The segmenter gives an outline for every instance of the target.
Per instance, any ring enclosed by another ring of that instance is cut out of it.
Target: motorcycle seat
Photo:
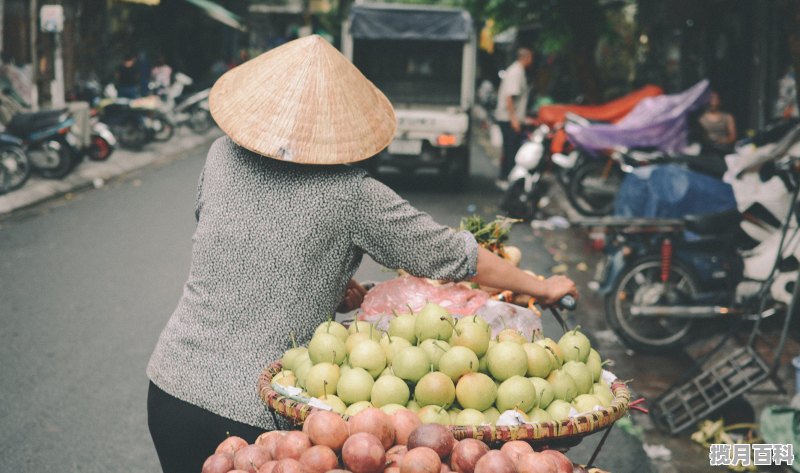
[[[685,229],[700,235],[714,235],[731,233],[735,231],[742,219],[741,215],[737,209],[732,209],[725,211],[711,214],[697,215],[688,215],[684,217]]]
[[[26,136],[31,134],[57,125],[61,122],[60,117],[68,110],[64,109],[52,110],[28,113],[19,113],[14,115],[7,126],[8,132],[20,136]]]

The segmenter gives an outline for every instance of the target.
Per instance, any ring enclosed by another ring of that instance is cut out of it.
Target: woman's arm
[[[553,305],[566,295],[571,295],[577,299],[578,295],[575,283],[567,277],[561,276],[553,276],[545,280],[541,280],[519,269],[510,263],[484,248],[479,248],[477,272],[472,281],[482,285],[509,290],[516,293],[525,294],[535,298],[543,305]]]

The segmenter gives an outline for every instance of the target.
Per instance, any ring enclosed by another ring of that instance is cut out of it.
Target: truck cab
[[[463,183],[469,173],[470,112],[474,97],[476,40],[471,17],[466,10],[431,6],[384,4],[357,4],[352,7],[348,20],[343,25],[342,44],[343,54],[388,97],[395,109],[398,123],[397,133],[389,146],[367,163],[374,172],[383,166],[409,171],[425,167],[436,168],[455,183]]]

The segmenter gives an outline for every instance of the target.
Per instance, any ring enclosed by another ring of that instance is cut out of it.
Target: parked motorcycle
[[[211,89],[207,89],[187,94],[183,93],[186,87],[190,86],[194,81],[183,73],[177,73],[173,82],[166,94],[166,100],[163,106],[166,116],[174,126],[187,126],[194,132],[200,134],[205,133],[213,124],[208,105],[208,99]]]
[[[797,170],[800,162],[800,128],[793,146],[776,146],[771,166],[763,166],[760,173],[747,173],[734,178],[743,181],[732,186],[737,208],[714,214],[663,219],[611,218],[584,221],[605,248],[606,257],[598,267],[596,288],[605,298],[605,310],[607,323],[628,346],[647,351],[661,351],[677,348],[689,338],[696,323],[702,320],[727,317],[763,318],[773,315],[790,303],[800,261],[800,235],[798,231],[798,191],[800,187]],[[689,202],[698,209],[710,202]],[[710,200],[719,192],[706,189]],[[704,181],[697,186],[703,187],[712,181]],[[753,161],[740,168],[752,168]]]
[[[28,158],[22,146],[22,140],[9,134],[0,132],[0,195],[20,188],[27,180],[31,173],[31,166]]]
[[[602,215],[608,213],[608,207],[613,204],[613,195],[610,204],[603,194],[593,196],[594,186],[582,187],[587,179],[595,174],[595,160],[590,160],[570,143],[563,127],[567,121],[592,120],[613,123],[623,118],[644,98],[662,95],[662,89],[656,86],[648,85],[619,98],[600,105],[543,105],[538,108],[535,120],[538,127],[530,133],[515,157],[515,165],[508,177],[510,184],[501,204],[511,217],[527,219],[534,217],[543,197],[547,194],[548,181],[542,178],[549,169],[564,189],[573,206],[583,215]],[[578,178],[575,184],[571,184],[577,173]],[[607,172],[617,172],[611,166]]]
[[[45,111],[15,114],[6,127],[6,132],[22,140],[23,146],[33,168],[42,177],[50,179],[59,179],[67,175],[79,162],[79,154],[70,143],[67,136],[74,121],[67,110],[48,110]]]

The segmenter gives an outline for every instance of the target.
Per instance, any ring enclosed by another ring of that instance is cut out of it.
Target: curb
[[[135,152],[119,148],[115,150],[107,162],[95,162],[86,160],[74,171],[60,180],[43,179],[33,175],[23,187],[0,197],[0,217],[7,216],[13,212],[82,188],[88,187],[141,168],[156,162],[162,162],[197,147],[207,144],[223,134],[217,127],[202,135],[198,135],[184,128],[179,128],[170,142],[148,144],[142,152]]]

